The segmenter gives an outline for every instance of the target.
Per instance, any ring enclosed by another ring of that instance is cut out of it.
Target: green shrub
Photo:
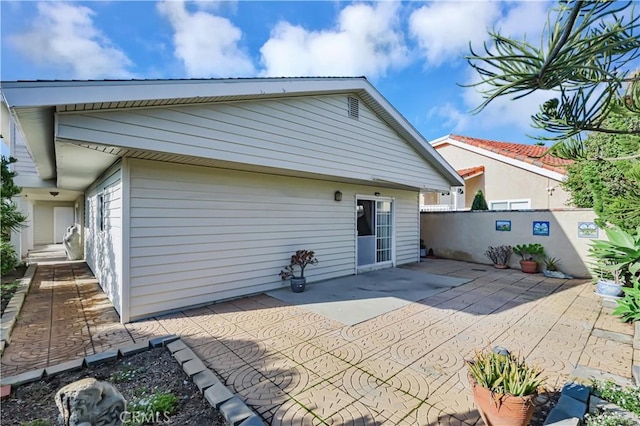
[[[472,211],[485,210],[489,210],[484,194],[483,194],[482,190],[478,190],[475,195],[471,208]]]
[[[18,256],[14,248],[9,241],[0,241],[0,273],[3,275],[14,270],[18,266],[20,261]]]

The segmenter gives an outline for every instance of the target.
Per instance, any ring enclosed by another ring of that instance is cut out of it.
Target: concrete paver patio
[[[549,279],[540,274],[528,275],[516,270],[496,270],[489,266],[446,260],[427,260],[410,268],[431,273],[472,279],[472,281],[350,327],[263,294],[123,325],[84,263],[41,264],[12,338],[1,359],[3,377],[170,333],[177,334],[235,391],[271,425],[372,424],[406,425],[481,424],[469,389],[464,362],[474,351],[489,345],[500,345],[526,355],[529,360],[541,364],[549,378],[548,387],[559,389],[577,364],[630,378],[634,352],[630,343],[634,327],[620,323],[605,310],[589,281]],[[635,362],[640,363],[640,351],[635,352]]]

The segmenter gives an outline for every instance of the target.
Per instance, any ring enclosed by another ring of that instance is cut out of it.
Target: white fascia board
[[[540,175],[553,179],[560,182],[566,180],[566,175],[525,162],[509,157],[472,145],[452,139],[450,139],[447,135],[446,140],[438,139],[431,144],[434,146],[439,146],[445,143],[476,153],[483,156],[497,160],[534,173]]]
[[[363,90],[369,83],[363,78],[304,78],[260,79],[198,80],[138,80],[39,82],[2,82],[2,88],[10,107],[47,106],[107,102],[117,102],[205,97],[260,95],[267,97],[275,95],[288,95]]]

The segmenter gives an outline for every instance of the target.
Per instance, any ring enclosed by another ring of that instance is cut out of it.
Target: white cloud
[[[409,27],[411,36],[417,40],[419,49],[429,65],[437,66],[446,61],[459,59],[460,55],[467,52],[470,40],[477,45],[487,38],[487,31],[500,16],[500,6],[499,2],[482,1],[480,2],[435,2],[421,7],[410,14]]]
[[[36,64],[60,69],[74,78],[81,79],[116,78],[129,78],[132,74],[126,69],[132,65],[124,52],[112,45],[111,41],[99,30],[95,27],[92,19],[94,12],[89,8],[61,2],[43,2],[37,4],[38,14],[29,30],[23,33],[10,36],[9,41],[24,55]]]
[[[342,76],[365,75],[371,77],[384,76],[390,68],[401,68],[408,63],[408,51],[400,25],[398,14],[399,5],[394,2],[380,2],[373,5],[357,4],[345,7],[339,14],[335,28],[319,31],[310,31],[285,21],[278,23],[271,33],[271,37],[260,50],[265,68],[261,74],[267,76]]]
[[[529,43],[534,44],[538,43],[543,32],[550,7],[550,3],[543,1],[518,1],[520,2],[509,3],[509,8],[503,16],[494,23],[494,27],[503,35],[509,37],[515,37],[521,39],[526,39]]]
[[[240,77],[254,75],[255,71],[253,64],[248,54],[239,47],[239,43],[242,38],[242,31],[227,19],[203,11],[189,12],[186,7],[184,1],[163,1],[158,4],[158,9],[170,22],[175,32],[173,38],[175,47],[174,55],[183,62],[188,77]]]
[[[540,131],[531,127],[532,121],[531,116],[538,112],[540,104],[555,96],[553,92],[539,90],[517,100],[511,99],[516,95],[508,96],[502,96],[493,100],[483,111],[474,117],[473,121],[484,128],[490,129],[502,126],[513,126],[529,134],[537,133]],[[525,39],[534,46],[539,45],[544,29],[550,4],[546,2],[520,2],[516,3],[509,3],[509,7],[505,14],[496,21],[494,26],[502,35],[518,39]],[[464,105],[471,110],[481,104],[483,100],[480,90],[489,86],[483,85],[465,89],[462,96]],[[478,82],[480,76],[469,68],[467,82]]]
[[[472,118],[469,113],[462,111],[448,101],[447,103],[433,107],[427,112],[427,117],[430,118],[436,117],[444,120],[440,122],[440,127],[446,129],[450,132],[462,133],[470,129],[469,124]]]
[[[471,111],[481,104],[484,100],[480,91],[487,86],[481,85],[476,87],[466,87],[461,93],[461,107],[456,107],[450,104],[432,108],[428,113],[429,116],[436,116],[445,119],[444,125],[449,127],[456,132],[472,132],[479,129],[488,130],[510,127],[521,131],[527,134],[536,134],[540,132],[531,127],[531,116],[538,112],[540,104],[553,97],[553,92],[545,91],[537,91],[514,101],[511,96],[503,96],[495,99],[478,114],[471,114]],[[467,70],[467,83],[479,81],[479,77],[471,70]]]

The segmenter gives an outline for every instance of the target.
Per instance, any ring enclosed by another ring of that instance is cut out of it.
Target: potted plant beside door
[[[534,402],[539,390],[546,379],[543,375],[543,371],[537,366],[526,365],[524,358],[510,353],[506,349],[498,347],[492,350],[475,351],[475,359],[466,362],[468,369],[468,375],[473,392],[475,404],[486,426],[524,426],[528,425],[532,417],[534,409]]]
[[[307,266],[312,265],[316,266],[319,262],[315,255],[314,251],[308,250],[298,250],[291,256],[289,265],[285,266],[283,270],[281,270],[280,275],[281,279],[284,280],[290,279],[291,288],[293,292],[299,293],[304,291],[306,284],[306,279],[304,276],[304,271]],[[300,269],[300,274],[296,277],[296,267]]]

